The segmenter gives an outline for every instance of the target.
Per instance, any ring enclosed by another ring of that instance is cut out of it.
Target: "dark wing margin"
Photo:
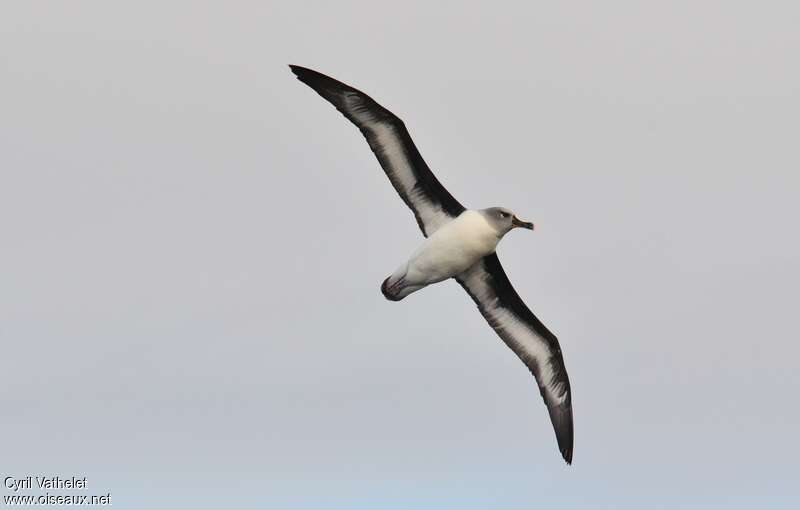
[[[412,211],[424,235],[429,236],[440,227],[463,212],[464,208],[441,184],[424,161],[404,124],[400,119],[362,92],[323,74],[300,66],[290,65],[292,71],[298,79],[309,86],[333,105],[360,129],[394,187],[406,204]]]
[[[567,463],[571,465],[573,452],[573,422],[571,402],[571,389],[558,340],[536,317],[525,304],[514,289],[506,275],[496,254],[490,254],[456,278],[471,297],[486,320],[501,338],[525,364],[534,375],[548,410],[555,432],[560,452]]]

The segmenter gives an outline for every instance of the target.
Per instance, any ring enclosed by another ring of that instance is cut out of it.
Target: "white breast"
[[[429,238],[425,240],[418,250],[410,257],[407,267],[406,277],[407,281],[420,284],[434,283],[454,276],[466,270],[483,257],[494,251],[500,239],[494,229],[479,212],[466,210],[459,217],[444,225]]]

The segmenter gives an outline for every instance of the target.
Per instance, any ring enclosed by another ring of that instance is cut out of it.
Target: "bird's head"
[[[498,232],[499,237],[501,237],[511,230],[518,227],[533,230],[535,225],[530,222],[521,221],[511,210],[501,207],[491,207],[493,208],[482,209],[480,212],[494,229]]]

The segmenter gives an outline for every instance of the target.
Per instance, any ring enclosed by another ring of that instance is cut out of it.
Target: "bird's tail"
[[[381,291],[385,298],[391,301],[399,301],[415,291],[424,287],[426,285],[420,285],[410,284],[406,279],[405,268],[400,269],[384,280],[381,286]]]

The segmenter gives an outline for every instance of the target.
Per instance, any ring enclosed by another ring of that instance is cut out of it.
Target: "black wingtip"
[[[561,453],[563,458],[568,465],[572,465],[573,455],[573,443],[572,432],[570,428],[569,437],[557,437],[559,445],[559,449]]]
[[[298,75],[304,72],[304,71],[308,71],[308,69],[301,66],[289,64],[290,69],[294,74],[300,76]]]
[[[562,457],[563,457],[567,465],[572,465],[572,457],[573,453],[571,448],[565,448],[561,450]]]
[[[310,80],[315,79],[316,75],[320,75],[320,73],[304,67],[290,64],[289,67],[293,74],[301,81],[306,83]]]
[[[383,282],[381,286],[381,291],[383,295],[387,300],[394,301],[400,301],[402,298],[395,295],[390,292],[388,288],[388,283],[391,276],[386,278]]]
[[[288,65],[299,81],[300,81],[314,90],[325,99],[331,103],[349,119],[358,125],[347,105],[342,99],[341,95],[344,93],[360,96],[361,101],[375,103],[367,95],[342,82],[316,71],[297,65]],[[368,106],[377,110],[382,109],[379,105],[373,104]]]
[[[301,81],[306,82],[314,76],[314,74],[319,74],[312,70],[301,66],[295,65],[290,64],[289,67],[293,74]]]
[[[336,90],[351,88],[349,86],[317,71],[297,65],[290,65],[289,66],[291,70],[300,81],[319,91],[323,89]]]
[[[570,402],[565,405],[556,405],[548,406],[550,416],[555,433],[559,450],[563,458],[568,465],[572,464],[573,457],[574,435],[572,412]]]

